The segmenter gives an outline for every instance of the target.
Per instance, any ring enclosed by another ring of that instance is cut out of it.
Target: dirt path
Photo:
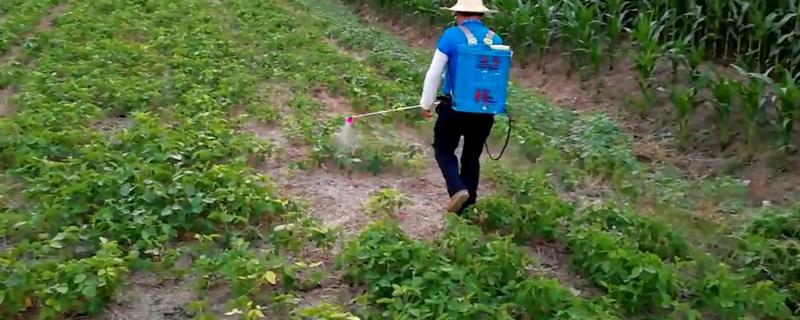
[[[0,118],[7,116],[13,113],[13,109],[11,105],[11,100],[14,91],[10,86],[1,90],[0,91]]]

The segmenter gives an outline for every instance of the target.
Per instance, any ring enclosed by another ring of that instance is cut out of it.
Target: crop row
[[[791,311],[786,305],[787,295],[774,287],[773,281],[758,281],[752,284],[746,273],[738,274],[705,253],[695,252],[680,235],[660,223],[633,212],[627,212],[618,205],[608,204],[577,211],[564,210],[572,206],[559,198],[542,173],[523,175],[495,167],[495,174],[502,188],[511,195],[512,199],[492,198],[480,203],[470,215],[471,220],[480,222],[489,229],[497,229],[526,241],[534,237],[544,237],[566,245],[571,251],[574,265],[618,301],[625,301],[627,310],[632,313],[647,311],[672,310],[688,316],[702,314],[696,310],[709,310],[725,319],[749,316],[785,319],[791,317]],[[503,230],[501,225],[513,225],[515,230]]]
[[[7,180],[18,182],[12,192],[24,201],[1,204],[0,236],[13,244],[0,253],[0,315],[5,318],[38,316],[47,319],[100,312],[131,269],[151,260],[161,261],[175,241],[203,234],[221,234],[223,239],[260,237],[273,246],[297,249],[307,238],[326,239],[328,230],[314,227],[291,202],[276,196],[267,178],[248,169],[247,159],[265,156],[271,147],[253,137],[238,132],[228,113],[236,106],[249,104],[254,98],[257,82],[245,60],[205,2],[188,0],[161,2],[95,0],[73,1],[51,29],[33,36],[23,53],[38,60],[32,71],[15,73],[14,114],[0,120],[0,157]],[[234,269],[223,269],[214,272],[236,278]],[[252,302],[239,301],[236,306],[257,308]],[[263,305],[265,297],[247,297]],[[263,236],[261,231],[282,225]],[[233,257],[219,264],[237,263]]]
[[[800,281],[800,236],[797,231],[800,226],[800,212],[796,207],[786,210],[770,210],[747,225],[739,232],[733,235],[735,245],[727,254],[727,258],[740,269],[740,272],[751,274],[755,279],[772,281],[786,289],[790,297],[790,306],[796,313],[800,313],[800,289],[797,285]]]
[[[447,318],[474,319],[490,318],[497,319],[616,319],[601,302],[593,302],[577,296],[553,279],[531,277],[528,273],[531,263],[527,255],[507,238],[493,237],[484,238],[479,229],[454,216],[449,216],[444,233],[434,244],[409,239],[394,221],[388,220],[373,224],[348,243],[338,258],[338,266],[345,269],[345,278],[348,282],[367,285],[366,304],[362,315],[365,319],[406,318],[422,319]]]
[[[672,74],[667,96],[675,108],[679,142],[686,143],[690,134],[689,120],[697,108],[713,108],[716,112],[716,127],[722,148],[729,146],[737,118],[743,118],[748,155],[755,154],[760,131],[777,132],[777,146],[787,152],[796,150],[792,136],[800,102],[800,90],[796,81],[799,74],[796,42],[799,25],[794,6],[782,6],[773,1],[623,1],[540,1],[529,3],[509,0],[494,2],[501,12],[491,16],[488,21],[523,56],[536,52],[540,68],[546,68],[550,51],[554,48],[561,48],[570,61],[570,72],[580,72],[582,81],[588,81],[590,76],[608,73],[619,59],[630,60],[642,93],[644,111],[657,104],[655,100],[658,87],[665,86],[656,81],[656,72],[662,63],[670,66]],[[399,11],[427,22],[452,20],[439,8],[445,4],[438,0],[388,2],[352,0],[351,3],[365,3],[381,10]],[[739,73],[734,77],[718,68],[705,68],[705,61],[717,55],[736,58],[734,68]],[[631,48],[617,44],[624,39],[632,41]]]
[[[31,1],[4,1],[0,6],[0,37],[0,55],[6,52],[19,41],[23,33],[30,32],[34,30],[37,21],[39,21],[51,7],[59,3],[59,0],[33,0]]]
[[[489,18],[522,52],[545,53],[555,39],[565,42],[570,48],[570,56],[583,55],[587,62],[597,59],[607,50],[613,54],[618,50],[613,43],[627,36],[647,50],[649,41],[672,50],[683,50],[691,56],[734,59],[754,68],[778,62],[798,72],[797,48],[792,44],[798,40],[797,4],[789,0],[777,1],[752,1],[748,2],[697,0],[688,1],[654,0],[568,1],[564,2],[546,1],[528,3],[511,0],[498,0],[489,3],[500,12]],[[437,8],[450,5],[450,1],[426,0],[422,1],[369,1],[374,5],[416,16],[430,22],[443,23],[451,21],[451,17]]]

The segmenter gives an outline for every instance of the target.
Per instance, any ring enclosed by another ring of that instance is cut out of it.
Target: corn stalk
[[[679,144],[685,146],[688,139],[688,125],[693,111],[705,101],[697,96],[699,92],[705,88],[708,80],[706,76],[701,76],[698,80],[692,81],[688,87],[685,87],[681,85],[673,85],[671,93],[671,97],[673,104],[677,111]]]
[[[584,3],[580,0],[565,0],[562,13],[561,26],[565,43],[568,45],[569,49],[567,53],[570,61],[570,74],[578,70],[582,82],[586,80],[588,67],[593,65],[595,70],[599,69],[596,53],[601,45],[599,31],[602,26],[602,20],[599,19],[599,9],[595,3]]]
[[[608,0],[606,4],[606,12],[604,16],[606,28],[606,34],[608,41],[619,41],[625,29],[626,18],[632,12],[629,8],[630,2],[623,0]],[[612,71],[615,62],[620,54],[620,50],[617,46],[608,46],[609,58],[609,64],[608,71]]]
[[[660,57],[662,48],[659,44],[660,35],[664,27],[659,21],[655,20],[651,13],[640,12],[636,20],[635,29],[627,29],[638,45],[638,52],[635,59],[635,68],[637,72],[637,81],[644,100],[644,110],[648,109],[653,104],[652,83],[652,77],[657,62]]]
[[[543,74],[547,75],[547,58],[554,32],[553,27],[557,21],[556,20],[557,7],[549,0],[539,0],[533,7],[532,29],[531,37],[538,56],[538,69],[543,71]]]
[[[781,67],[780,72],[781,76],[779,84],[778,98],[780,103],[779,108],[780,131],[779,142],[779,148],[786,153],[794,152],[796,148],[792,143],[793,126],[797,111],[800,106],[800,90],[795,79],[789,70]]]
[[[685,88],[680,85],[674,85],[671,92],[671,99],[674,106],[676,108],[678,121],[678,129],[679,145],[684,146],[687,140],[688,134],[687,136],[689,117],[695,104],[696,89],[692,86]]]
[[[762,118],[764,109],[767,99],[765,95],[767,86],[772,81],[768,76],[771,69],[764,73],[760,73],[748,72],[739,66],[733,65],[734,68],[741,74],[747,77],[747,81],[738,82],[738,89],[742,99],[742,108],[746,119],[747,135],[747,150],[749,158],[755,153],[754,146],[758,125]]]
[[[719,132],[721,144],[723,149],[727,148],[730,142],[730,123],[732,107],[736,89],[734,83],[729,79],[721,75],[717,75],[716,80],[711,83],[714,100],[713,100],[716,112],[717,125]]]

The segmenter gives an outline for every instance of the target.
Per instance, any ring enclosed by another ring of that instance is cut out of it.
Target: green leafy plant
[[[410,200],[398,190],[393,188],[381,188],[374,193],[367,201],[364,205],[366,210],[371,214],[387,214],[389,215],[394,213],[405,205],[409,203]]]
[[[712,82],[712,91],[714,98],[713,102],[716,112],[717,127],[719,132],[720,138],[723,148],[729,145],[731,132],[731,114],[732,114],[734,98],[737,92],[737,87],[733,81],[725,77],[717,75],[717,80]]]
[[[778,91],[779,107],[779,116],[780,126],[779,145],[780,149],[787,153],[793,152],[796,148],[792,142],[792,138],[794,130],[794,124],[800,104],[800,88],[797,84],[795,79],[787,68],[779,68],[780,78]]]
[[[767,101],[766,92],[767,86],[771,81],[766,74],[747,72],[740,67],[734,66],[738,72],[748,77],[747,81],[738,83],[738,90],[742,100],[742,107],[747,123],[747,149],[750,156],[754,154],[754,146],[757,134],[758,125],[762,119],[764,112],[764,108]]]
[[[355,316],[348,312],[344,311],[339,307],[325,303],[322,304],[295,310],[294,315],[294,319],[311,319],[334,320],[359,320],[360,318]]]

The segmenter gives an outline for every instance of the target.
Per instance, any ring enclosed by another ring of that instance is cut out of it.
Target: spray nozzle
[[[350,116],[345,119],[345,123],[352,126],[355,120],[356,119],[352,116]]]

